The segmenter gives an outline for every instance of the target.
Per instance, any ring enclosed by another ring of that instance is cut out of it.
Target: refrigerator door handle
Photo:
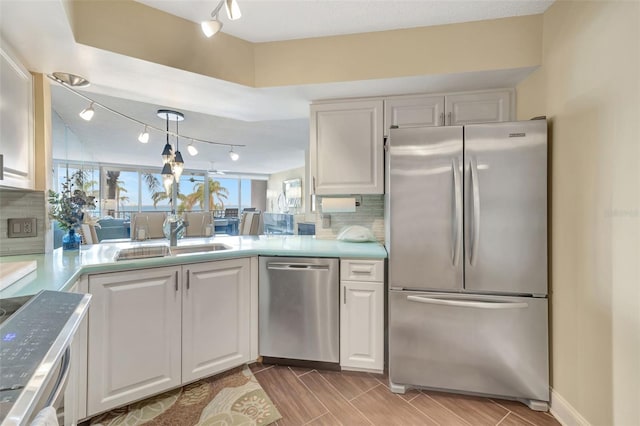
[[[491,301],[455,300],[434,298],[419,296],[407,296],[408,301],[430,304],[440,305],[469,308],[492,309],[519,309],[528,307],[528,303],[524,302],[513,302]]]
[[[460,248],[462,235],[462,207],[461,202],[462,198],[461,189],[461,183],[460,172],[455,157],[452,160],[453,181],[454,191],[454,221],[452,229],[452,237],[453,241],[452,248],[452,265],[456,266],[458,262]]]
[[[471,203],[472,217],[471,235],[470,254],[470,265],[474,265],[475,261],[476,253],[478,249],[480,230],[480,200],[478,176],[477,164],[475,158],[471,157],[470,160],[470,172],[472,191]]]

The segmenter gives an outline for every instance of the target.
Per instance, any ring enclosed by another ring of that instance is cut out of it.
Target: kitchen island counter
[[[82,246],[80,250],[68,251],[57,249],[49,254],[25,255],[0,257],[0,263],[35,260],[37,264],[37,269],[0,292],[0,298],[14,297],[34,294],[41,290],[50,290],[65,291],[70,289],[80,276],[86,274],[202,262],[213,260],[255,256],[261,255],[270,256],[323,257],[376,259],[383,259],[388,256],[382,244],[376,242],[362,243],[351,243],[332,240],[317,239],[313,236],[285,236],[263,235],[204,238],[186,238],[179,241],[178,247],[211,245],[215,243],[227,245],[231,249],[206,252],[187,253],[162,257],[115,261],[115,257],[119,250],[128,248],[155,245],[168,245],[168,240],[161,239],[138,242],[106,243]]]

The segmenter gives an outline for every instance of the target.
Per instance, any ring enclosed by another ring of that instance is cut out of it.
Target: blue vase
[[[62,246],[63,250],[79,250],[81,242],[81,237],[75,231],[75,229],[70,229],[67,234],[63,235]]]

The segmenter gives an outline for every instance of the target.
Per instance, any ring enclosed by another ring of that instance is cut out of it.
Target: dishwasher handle
[[[330,265],[326,264],[321,264],[299,263],[282,263],[272,262],[267,264],[267,269],[272,270],[279,270],[300,271],[311,270],[309,271],[325,270],[329,270]]]

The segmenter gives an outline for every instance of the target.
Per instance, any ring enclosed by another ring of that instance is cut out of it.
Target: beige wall
[[[255,86],[260,87],[359,80],[422,75],[455,73],[536,66],[540,64],[541,44],[541,15],[521,17],[399,30],[255,44]]]
[[[77,0],[66,3],[66,9],[75,39],[79,43],[164,65],[249,86],[266,87],[437,74],[442,74],[538,66],[541,58],[542,15],[538,15],[399,30],[265,43],[253,43],[222,33],[208,39],[203,36],[198,24],[130,0]]]
[[[579,2],[558,1],[543,16],[543,66],[518,87],[519,118],[546,114],[550,120],[551,238],[552,385],[555,391],[593,425],[640,425],[640,419],[640,207],[640,88],[639,45],[640,7],[638,2]]]
[[[68,3],[66,9],[76,42],[167,66],[249,86],[254,85],[253,47],[251,43],[224,33],[220,33],[210,39],[204,37],[198,24],[130,0],[76,0]]]

